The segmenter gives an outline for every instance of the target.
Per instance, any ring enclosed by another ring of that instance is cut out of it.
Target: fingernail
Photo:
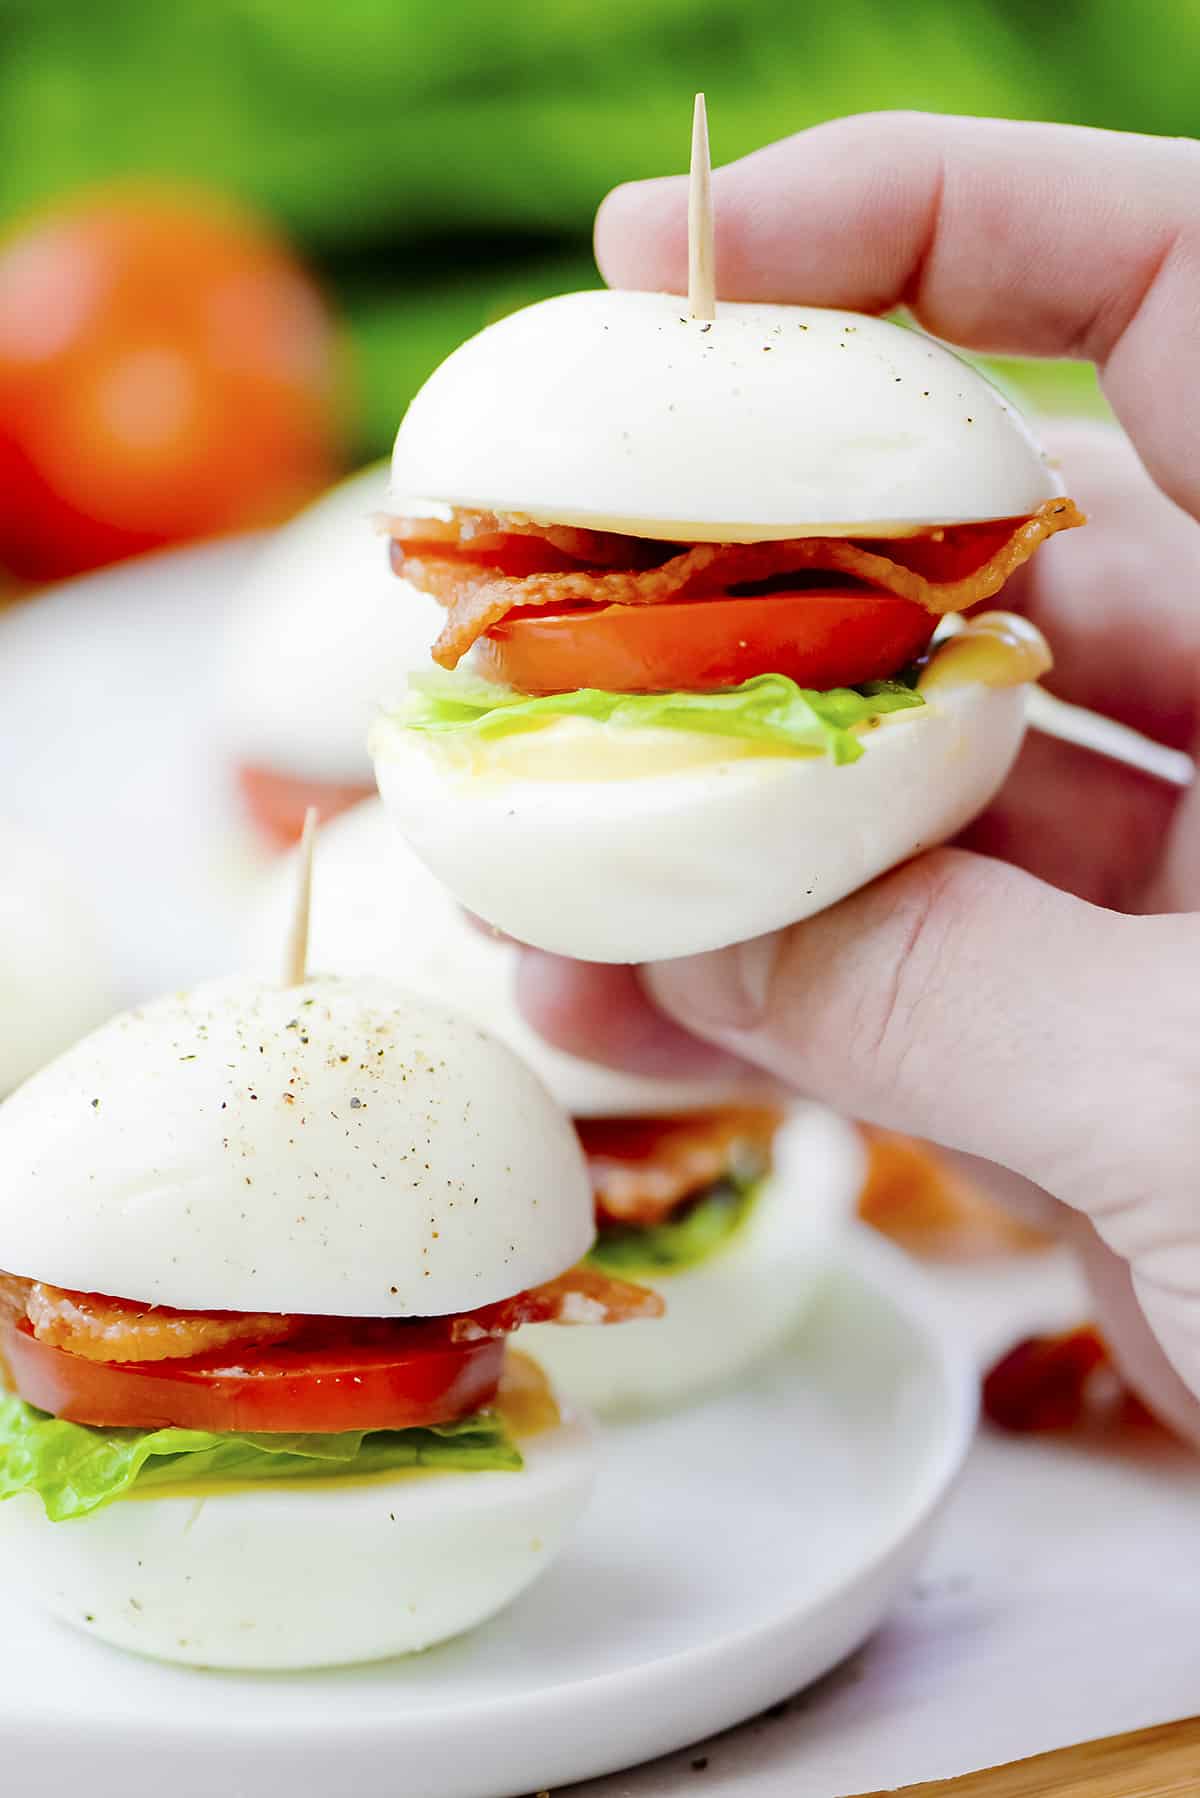
[[[658,1004],[681,1022],[705,1029],[746,1033],[760,1024],[767,1011],[772,981],[782,942],[782,933],[773,933],[714,953],[657,963],[645,970],[647,985]]]

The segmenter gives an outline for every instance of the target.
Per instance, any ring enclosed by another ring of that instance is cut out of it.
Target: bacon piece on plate
[[[983,1381],[982,1402],[984,1414],[993,1425],[1011,1433],[1083,1434],[1133,1443],[1165,1429],[1124,1381],[1114,1363],[1106,1341],[1094,1324],[1085,1324],[1059,1334],[1030,1337],[1019,1342],[992,1367]]]
[[[869,1151],[867,1178],[858,1205],[859,1215],[872,1227],[921,1257],[944,1262],[966,1262],[1045,1249],[1052,1239],[1011,1214],[963,1176],[931,1146],[905,1136],[868,1127],[863,1130]]]

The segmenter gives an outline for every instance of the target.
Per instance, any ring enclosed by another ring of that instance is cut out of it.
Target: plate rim
[[[928,1274],[901,1251],[859,1224],[849,1231],[837,1259],[838,1270],[868,1296],[881,1294],[924,1350],[936,1374],[942,1402],[927,1464],[919,1470],[911,1498],[867,1556],[833,1575],[798,1605],[793,1601],[774,1614],[721,1632],[711,1638],[585,1676],[558,1680],[523,1691],[471,1702],[470,1717],[481,1730],[502,1714],[507,1732],[534,1736],[562,1725],[566,1712],[586,1686],[588,1714],[593,1717],[627,1695],[631,1678],[638,1682],[639,1710],[657,1710],[657,1697],[708,1680],[725,1665],[752,1651],[758,1657],[889,1577],[889,1564],[917,1553],[967,1459],[978,1419],[978,1374],[975,1357]],[[317,1704],[286,1721],[289,1742],[304,1747],[344,1745],[352,1732],[354,1758],[400,1747],[440,1725],[461,1727],[452,1709],[428,1709],[412,1732],[412,1713],[388,1714],[388,1689],[381,1683],[376,1704],[348,1718],[333,1718]],[[169,1719],[170,1694],[164,1694],[166,1718],[76,1716],[49,1706],[21,1715],[16,1727],[35,1736],[51,1723],[59,1746],[81,1748],[108,1758],[128,1751],[177,1753],[195,1723],[173,1724]],[[279,1719],[249,1712],[224,1718],[220,1749],[230,1755],[262,1743],[278,1726]],[[309,1675],[233,1674],[216,1670],[169,1668],[182,1678],[241,1679],[263,1688],[281,1679],[299,1693]],[[727,1728],[778,1699],[764,1690],[760,1701],[729,1716],[714,1705],[712,1729]],[[571,1779],[592,1778],[636,1763],[638,1749],[601,1765],[571,1772]],[[676,1732],[651,1753],[671,1753],[697,1737]],[[139,1656],[127,1656],[135,1679]],[[0,1716],[0,1733],[11,1726]]]

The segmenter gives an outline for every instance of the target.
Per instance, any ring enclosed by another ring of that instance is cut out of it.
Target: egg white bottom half
[[[51,1524],[33,1494],[14,1498],[0,1508],[0,1578],[13,1603],[37,1605],[93,1636],[144,1655],[193,1665],[250,1670],[304,1669],[377,1660],[422,1649],[480,1624],[501,1609],[549,1566],[588,1500],[594,1477],[594,1451],[587,1419],[565,1410],[558,1427],[522,1439],[523,1471],[469,1473],[414,1470],[356,1480],[281,1481],[172,1494],[166,1490],[117,1502],[87,1518]]]
[[[381,794],[411,847],[465,906],[511,937],[555,953],[600,962],[639,962],[703,952],[760,935],[822,910],[920,850],[952,837],[989,801],[1010,769],[1023,736],[1027,686],[998,688],[974,682],[930,693],[923,709],[890,715],[862,735],[863,756],[840,767],[824,756],[732,754],[720,739],[667,730],[641,732],[636,772],[617,728],[580,719],[561,720],[536,733],[485,743],[470,757],[388,719],[377,724],[372,739]],[[572,776],[541,777],[530,754],[550,771],[558,760]],[[683,744],[694,750],[692,765],[678,765]],[[613,757],[623,772],[605,777]],[[668,771],[655,773],[656,755]]]
[[[635,1276],[661,1293],[668,1309],[662,1318],[599,1328],[541,1325],[525,1328],[519,1339],[571,1399],[608,1416],[672,1407],[734,1379],[788,1336],[802,1317],[852,1217],[866,1167],[860,1139],[852,1126],[818,1106],[803,1106],[788,1119],[776,1138],[773,1173],[763,1182],[750,1211],[729,1243],[695,1266],[668,1275],[657,1271]]]

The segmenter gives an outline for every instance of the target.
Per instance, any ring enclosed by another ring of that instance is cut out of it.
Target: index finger
[[[714,174],[718,290],[725,299],[786,301],[878,312],[906,302],[926,329],[972,349],[1080,357],[1098,362],[1109,398],[1160,487],[1200,517],[1200,412],[1191,398],[1200,380],[1200,144],[1071,127],[915,114],[874,114],[817,126],[727,166]],[[597,259],[613,286],[687,291],[686,177],[631,184],[609,194],[596,223]]]

